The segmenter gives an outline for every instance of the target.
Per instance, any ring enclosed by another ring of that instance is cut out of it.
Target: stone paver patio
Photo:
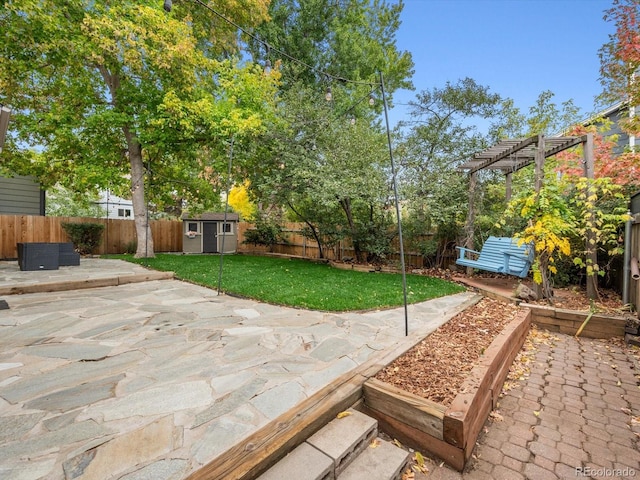
[[[284,308],[226,296],[217,296],[215,291],[175,280],[162,280],[91,289],[3,296],[11,308],[0,313],[0,478],[15,479],[183,479],[340,376],[407,340],[404,336],[404,312],[402,308],[376,312],[335,314]],[[116,260],[83,259],[80,267],[63,267],[57,272],[19,272],[16,262],[0,262],[0,286],[45,283],[113,275],[134,275],[147,270]],[[417,341],[476,299],[476,294],[464,293],[409,306],[410,338]]]

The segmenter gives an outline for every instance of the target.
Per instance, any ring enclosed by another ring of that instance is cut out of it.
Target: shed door
[[[203,222],[203,229],[202,233],[203,245],[203,253],[218,253],[217,242],[217,222]]]

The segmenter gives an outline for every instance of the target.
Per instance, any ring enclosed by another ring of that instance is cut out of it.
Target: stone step
[[[371,443],[364,451],[347,466],[337,478],[337,480],[400,480],[408,465],[410,458],[410,453],[387,441],[376,439],[376,441]]]
[[[300,445],[263,474],[256,480],[280,480],[284,479],[325,480],[335,480],[361,452],[365,451],[377,435],[377,421],[351,408],[347,415],[334,419]]]

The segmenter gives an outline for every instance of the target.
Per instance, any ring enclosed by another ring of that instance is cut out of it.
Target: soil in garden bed
[[[375,378],[417,395],[448,407],[458,393],[461,386],[478,359],[494,339],[515,316],[519,309],[517,306],[501,302],[488,298],[483,298],[480,302],[455,316],[411,349],[378,373]]]

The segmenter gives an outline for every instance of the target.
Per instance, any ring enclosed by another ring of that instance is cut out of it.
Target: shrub
[[[102,238],[102,233],[105,225],[93,223],[62,223],[62,227],[73,243],[76,250],[81,254],[90,254],[100,245]]]
[[[282,227],[277,223],[265,218],[258,218],[255,223],[255,229],[247,230],[244,235],[245,239],[243,243],[257,245],[263,245],[267,246],[271,249],[276,243],[287,243]]]
[[[135,254],[137,250],[137,241],[138,240],[134,239],[126,243],[124,249],[124,253],[129,254]]]

